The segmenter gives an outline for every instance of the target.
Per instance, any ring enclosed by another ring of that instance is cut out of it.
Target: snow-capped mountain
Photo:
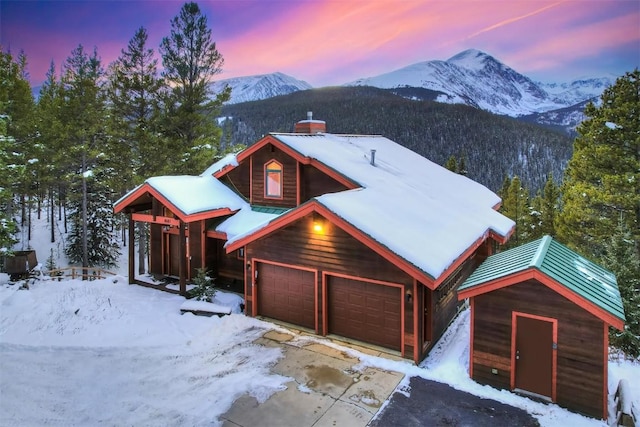
[[[345,85],[365,85],[388,89],[408,87],[418,87],[444,93],[436,99],[441,102],[466,104],[498,114],[509,115],[514,117],[564,108],[599,96],[605,87],[613,83],[613,78],[584,79],[564,84],[545,84],[537,83],[516,71],[484,52],[470,48],[444,61],[435,60],[416,63],[392,72],[373,77],[359,79]]]
[[[287,94],[301,90],[312,89],[311,85],[304,81],[298,80],[288,75],[278,72],[268,74],[248,76],[226,79],[215,82],[212,86],[214,93],[220,92],[227,86],[232,87],[231,98],[228,102],[230,104],[260,100]]]

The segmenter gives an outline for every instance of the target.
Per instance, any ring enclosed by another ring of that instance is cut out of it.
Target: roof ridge
[[[552,236],[546,235],[540,239],[540,243],[537,250],[532,259],[528,267],[535,267],[538,269],[540,269],[552,241]]]

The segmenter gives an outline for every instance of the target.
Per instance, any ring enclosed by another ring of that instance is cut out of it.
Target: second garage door
[[[258,311],[259,315],[306,327],[315,330],[315,273],[308,271],[261,262],[257,264],[258,278],[257,283]]]
[[[401,288],[362,281],[333,276],[328,276],[327,296],[328,322],[329,333],[338,335],[397,350],[401,350]]]

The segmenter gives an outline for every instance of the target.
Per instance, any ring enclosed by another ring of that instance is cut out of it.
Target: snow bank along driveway
[[[251,343],[269,328],[269,324],[240,315],[207,318],[180,314],[181,297],[127,284],[123,278],[89,282],[39,282],[28,291],[17,290],[17,286],[0,285],[0,425],[188,425],[216,425],[218,416],[226,411],[241,394],[248,393],[261,402],[283,387],[289,379],[269,373],[269,367],[282,356],[280,348],[264,348]]]

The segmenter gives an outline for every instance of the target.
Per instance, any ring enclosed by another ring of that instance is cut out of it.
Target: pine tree
[[[457,173],[458,171],[457,161],[454,155],[451,155],[445,164],[444,167],[450,171]]]
[[[22,53],[16,61],[11,54],[0,50],[0,106],[0,248],[9,249],[16,242],[15,235],[17,228],[14,218],[14,192],[20,194],[23,201],[27,199],[30,180],[27,172],[31,157],[32,138],[35,132],[33,124],[33,115],[34,103],[26,73],[26,58]]]
[[[183,163],[175,163],[173,172],[200,171],[210,164],[218,152],[221,133],[214,120],[222,103],[229,98],[230,91],[224,91],[211,99],[210,86],[214,76],[220,73],[224,61],[211,38],[211,31],[207,25],[207,19],[196,3],[191,2],[183,5],[178,15],[171,20],[171,35],[163,39],[160,48],[164,69],[163,75],[171,89],[170,95],[165,99],[166,117],[166,131]]]
[[[55,214],[56,194],[60,200],[61,187],[65,184],[58,178],[66,173],[59,167],[64,151],[62,147],[63,140],[63,131],[60,119],[60,110],[62,103],[60,83],[57,79],[53,61],[46,75],[46,79],[40,90],[36,111],[36,126],[38,130],[36,140],[41,149],[41,159],[38,171],[42,192],[48,194],[48,207],[50,211],[50,241],[55,242]]]
[[[114,140],[107,135],[105,97],[101,84],[104,73],[96,51],[91,55],[87,54],[81,44],[71,54],[64,64],[64,72],[61,80],[62,84],[63,104],[61,110],[61,120],[65,130],[67,167],[70,171],[68,178],[71,191],[71,211],[69,215],[72,226],[66,251],[71,261],[81,263],[84,268],[93,265],[109,266],[118,252],[103,233],[114,233],[112,203],[116,196],[109,185],[114,182],[117,171],[110,163],[113,156],[107,153],[113,152]]]
[[[500,195],[502,198],[502,204],[499,212],[516,222],[515,231],[509,242],[505,246],[505,248],[515,247],[532,240],[531,208],[529,202],[529,192],[522,184],[518,176],[514,176],[513,179],[505,178]]]
[[[560,191],[553,178],[553,174],[549,174],[547,180],[543,189],[537,193],[536,197],[531,201],[531,216],[532,232],[531,239],[534,240],[545,235],[554,237],[556,233],[555,227],[556,219],[559,207]]]
[[[612,345],[619,348],[629,355],[635,358],[640,357],[640,259],[637,254],[634,240],[630,232],[624,228],[624,224],[620,224],[616,231],[604,244],[603,266],[615,274],[622,298],[626,320],[625,326],[623,331],[610,330],[610,341]]]
[[[110,67],[109,98],[111,102],[113,125],[121,142],[121,147],[127,151],[121,158],[126,161],[120,165],[121,193],[144,181],[148,177],[162,174],[170,163],[173,156],[160,133],[160,97],[164,87],[162,80],[158,77],[157,64],[153,49],[147,48],[148,35],[145,29],[141,26],[129,42],[126,50],[123,49],[120,56]],[[139,255],[138,266],[140,274],[144,274],[147,249],[148,231],[144,223],[139,222],[136,231],[138,242]]]
[[[562,188],[562,212],[559,218],[557,231],[560,238],[572,248],[592,259],[602,258],[605,243],[614,232],[621,219],[626,229],[630,230],[638,256],[640,255],[640,127],[640,73],[637,69],[619,78],[613,86],[606,89],[602,95],[600,105],[589,104],[584,112],[588,117],[578,128],[578,135],[574,143],[574,151],[567,168]]]

